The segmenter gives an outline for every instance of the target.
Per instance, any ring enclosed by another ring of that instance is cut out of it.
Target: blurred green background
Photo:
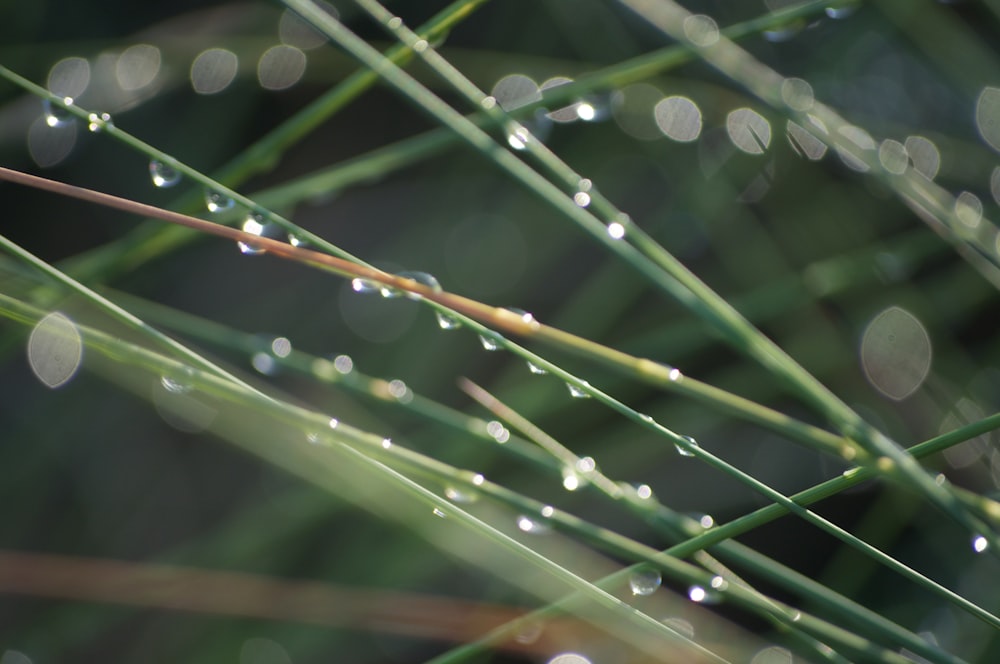
[[[996,290],[874,175],[860,172],[833,151],[811,154],[781,117],[703,64],[688,62],[633,83],[593,90],[594,121],[557,122],[540,112],[532,126],[547,145],[843,399],[902,444],[912,444],[998,411],[1000,381]],[[166,561],[211,569],[467,598],[500,605],[532,606],[534,601],[499,578],[444,557],[427,542],[210,436],[180,430],[157,412],[151,391],[131,393],[85,371],[56,391],[35,381],[25,356],[27,329],[4,321],[0,372],[0,549],[137,561]],[[425,270],[447,289],[485,302],[531,311],[539,320],[613,347],[679,367],[684,373],[823,426],[787,388],[726,346],[712,331],[478,155],[457,146],[278,211],[383,270]],[[462,375],[478,382],[616,480],[649,484],[665,505],[725,522],[765,503],[732,480],[674,453],[635,425],[591,403],[571,398],[560,380],[533,375],[510,354],[485,352],[473,333],[438,329],[432,312],[411,302],[355,294],[349,282],[266,256],[246,257],[227,241],[200,237],[176,251],[141,260],[92,281],[258,336],[262,353],[277,335],[317,357],[349,356],[362,374],[404,381],[414,392],[490,420],[455,384]],[[268,48],[302,38],[281,31],[283,8],[271,3],[46,2],[0,4],[0,63],[43,86],[67,57],[88,63],[89,81],[77,103],[111,113],[117,126],[208,174],[356,69],[350,59],[329,44],[301,50],[306,67],[299,77],[293,59],[270,71],[259,62]],[[740,43],[779,72],[809,81],[815,94],[873,137],[906,145],[909,163],[949,190],[974,195],[987,219],[998,215],[997,153],[981,139],[974,110],[984,86],[997,83],[998,12],[991,2],[942,3],[914,0],[864,2],[848,13],[818,11],[800,21],[749,36]],[[412,662],[448,648],[439,641],[383,632],[7,594],[0,596],[0,662],[61,661]],[[514,73],[540,84],[558,76],[575,78],[664,46],[665,39],[615,2],[492,1],[457,26],[440,47],[442,55],[486,91]],[[654,545],[667,546],[641,524],[585,492],[569,494],[553,479],[474,439],[381,401],[278,370],[261,375],[246,352],[187,339],[237,372],[326,413]],[[740,539],[975,662],[1000,656],[995,633],[789,516]],[[6,83],[0,85],[0,165],[166,207],[192,187],[153,188],[145,157],[78,124],[72,129],[44,127],[40,101]],[[821,503],[820,513],[969,598],[997,610],[997,561],[974,555],[958,528],[905,491],[874,483]],[[566,354],[542,348],[547,357],[785,493],[801,490],[844,471],[843,464],[691,401],[657,391]],[[435,124],[390,89],[376,85],[238,190],[250,195],[435,128]],[[3,183],[3,235],[56,265],[130,234],[141,221],[124,214]],[[901,335],[912,335],[902,362],[918,374],[904,399],[865,375],[861,340],[886,310]],[[1000,477],[995,437],[990,433],[926,462],[960,486],[994,496]],[[239,59],[235,79],[217,94],[199,94],[192,88],[192,62],[210,48],[226,49]],[[671,95],[687,98],[699,108],[702,127],[695,140],[673,141],[656,122],[655,104]],[[137,43],[156,47],[161,62],[152,79],[134,90],[115,88],[116,63]],[[725,27],[791,4],[755,1],[686,3]],[[732,111],[754,110],[770,132],[763,150],[741,149]],[[348,2],[340,2],[340,20],[381,49],[391,44],[383,32]],[[445,4],[388,3],[410,26],[419,25]],[[464,113],[472,111],[418,64],[410,70]],[[30,291],[8,266],[0,274],[5,294],[21,297]],[[753,631],[763,626],[722,607],[722,614]],[[101,326],[102,320],[79,306],[77,320]],[[548,661],[537,653],[515,661]]]

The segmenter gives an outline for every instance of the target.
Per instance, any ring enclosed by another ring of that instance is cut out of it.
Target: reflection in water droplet
[[[686,38],[694,45],[700,47],[708,47],[719,41],[719,29],[717,23],[712,17],[701,14],[687,16],[684,20],[682,26]]]
[[[961,223],[970,228],[974,228],[978,227],[981,221],[983,212],[983,204],[977,196],[967,191],[962,191],[956,199],[954,208],[955,214]]]
[[[188,367],[181,367],[153,381],[151,397],[155,409],[164,421],[177,430],[188,433],[196,433],[204,431],[215,418],[217,411],[206,403],[201,395],[197,394],[193,387],[193,370]]]
[[[811,85],[805,80],[798,78],[788,78],[783,81],[781,88],[781,94],[782,98],[789,108],[798,111],[807,111],[814,105],[814,94]]]
[[[206,190],[205,195],[205,204],[208,211],[212,213],[219,213],[227,211],[234,207],[235,201],[231,198],[219,192],[210,190]]]
[[[989,545],[988,541],[985,537],[981,535],[976,535],[972,540],[972,548],[975,553],[981,553],[987,550]]]
[[[932,353],[929,335],[924,327],[916,317],[899,307],[893,306],[879,313],[868,325],[862,338],[860,352],[863,370],[870,383],[884,395],[894,400],[901,400],[909,396],[919,388],[928,374],[931,365]]]
[[[90,113],[88,116],[88,130],[94,133],[100,132],[107,128],[113,128],[113,122],[110,114],[105,112],[103,113]]]
[[[52,312],[39,320],[30,333],[27,348],[28,361],[35,376],[46,386],[54,389],[68,383],[76,373],[82,361],[83,349],[83,341],[77,326],[66,316],[59,312]]]
[[[287,241],[291,246],[298,247],[308,247],[308,241],[294,234],[290,233],[287,236]]]
[[[879,160],[885,170],[893,174],[899,175],[905,173],[909,165],[909,156],[904,145],[901,143],[892,139],[885,139],[879,147]]]
[[[155,187],[164,188],[171,187],[179,183],[181,179],[181,173],[171,166],[163,162],[156,160],[151,160],[149,164],[149,170],[152,181]]]
[[[652,568],[644,567],[632,572],[629,577],[629,585],[633,594],[637,596],[648,596],[654,593],[660,586],[662,582],[661,573],[657,570]]]
[[[360,278],[354,278],[351,282],[351,287],[354,292],[366,294],[381,292],[382,288],[378,282],[373,281]]]
[[[72,113],[62,106],[53,102],[48,99],[43,99],[42,104],[45,122],[48,126],[53,128],[67,125],[75,121],[75,117]],[[74,100],[70,97],[65,97],[63,101],[66,106],[72,105]]]
[[[763,154],[770,145],[771,137],[771,127],[769,122],[757,112],[749,108],[739,108],[727,114],[726,127],[730,139],[737,148],[749,154]]]
[[[928,139],[921,136],[909,136],[905,141],[904,145],[915,170],[929,179],[933,179],[937,175],[940,165],[940,153],[935,144]]]
[[[466,504],[474,502],[478,499],[478,495],[474,492],[452,486],[445,487],[444,493],[446,498],[456,503]]]
[[[591,456],[586,456],[578,459],[575,464],[576,470],[584,474],[593,473],[597,468],[595,460]]]
[[[677,382],[683,378],[683,374],[679,369],[675,368],[670,368],[668,375],[668,379],[672,382]]]
[[[716,604],[719,600],[719,594],[711,589],[707,589],[698,585],[691,585],[688,590],[688,596],[691,601],[702,604]]]
[[[696,140],[700,135],[702,128],[702,115],[700,109],[691,99],[681,96],[671,96],[661,100],[655,105],[653,110],[655,122],[664,135],[678,142],[690,142]]]
[[[566,385],[569,392],[572,397],[577,398],[590,398],[591,396],[588,391],[574,384],[567,382]],[[582,384],[587,385],[585,382]]]
[[[690,448],[678,443],[675,443],[675,448],[679,455],[685,457],[693,457],[697,455]],[[684,435],[680,437],[688,442],[690,447],[698,447],[697,441],[692,437]]]

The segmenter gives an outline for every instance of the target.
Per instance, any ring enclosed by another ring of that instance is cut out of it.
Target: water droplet
[[[453,502],[466,504],[471,503],[477,500],[478,496],[475,492],[452,486],[447,486],[444,491],[445,497]]]
[[[381,442],[381,446],[382,448],[387,450],[391,448],[392,446],[392,442],[390,438],[384,438]]]
[[[828,17],[835,19],[844,19],[853,15],[860,7],[860,0],[845,0],[826,7],[825,12]]]
[[[171,166],[161,161],[155,159],[150,161],[149,166],[150,175],[154,186],[161,188],[166,188],[173,187],[181,181],[182,177],[180,172]]]
[[[387,390],[390,396],[391,396],[401,403],[410,403],[413,399],[413,393],[403,381],[398,379],[395,379],[388,383]]]
[[[94,133],[100,132],[106,128],[113,128],[113,122],[110,114],[105,112],[103,113],[90,113],[88,117],[88,130]]]
[[[410,279],[428,288],[433,292],[441,292],[442,288],[439,282],[433,275],[423,272],[404,271],[397,274],[400,278]],[[415,293],[407,292],[406,297],[413,300],[420,300],[422,296]]]
[[[574,202],[580,207],[585,208],[589,206],[591,201],[591,197],[589,193],[582,191],[578,191],[573,197]]]
[[[497,105],[497,101],[495,97],[491,96],[485,96],[480,102],[481,107],[486,110],[489,110],[493,108]]]
[[[244,221],[241,228],[245,232],[254,235],[271,239],[277,239],[282,236],[281,228],[274,223],[266,222],[263,216],[256,213],[251,213]],[[253,256],[265,253],[265,249],[243,242],[238,242],[238,249],[245,255],[249,255]]]
[[[163,375],[160,380],[161,386],[168,392],[174,394],[184,394],[190,392],[192,388],[190,381],[191,373],[191,369],[185,368],[185,373],[179,373],[175,375]]]
[[[972,540],[972,548],[975,553],[981,553],[987,550],[989,543],[985,536],[980,535],[976,535]]]
[[[679,369],[675,368],[671,368],[668,374],[668,379],[673,382],[679,381],[683,378],[683,374]]]
[[[260,373],[266,375],[273,375],[277,370],[277,363],[274,357],[268,353],[262,352],[256,352],[251,358],[251,365]]]
[[[505,443],[509,440],[510,436],[509,430],[506,429],[501,422],[494,420],[487,423],[486,428],[486,432],[499,443]]]
[[[680,456],[687,457],[692,457],[696,456],[694,452],[680,444],[675,444],[675,448]],[[689,436],[680,436],[685,440],[693,447],[698,447],[698,444],[694,438]]]
[[[714,519],[711,515],[705,514],[697,518],[699,524],[702,528],[707,529],[714,527],[715,523]]]
[[[642,567],[632,572],[629,577],[629,585],[634,596],[648,596],[654,593],[660,586],[662,582],[662,578],[660,572],[654,568],[646,567]]]
[[[562,483],[564,488],[568,491],[576,491],[581,485],[583,483],[581,479],[572,468],[564,467],[562,470]]]
[[[589,398],[591,397],[590,393],[583,388],[571,383],[567,382],[566,385],[571,396],[575,398]],[[582,381],[582,385],[589,388],[589,383]]]
[[[514,149],[520,151],[525,149],[530,141],[531,135],[528,129],[522,125],[513,122],[509,127],[507,140],[509,145]]]
[[[962,191],[955,200],[954,210],[955,214],[961,223],[970,228],[976,228],[980,224],[983,212],[983,204],[977,196],[967,191]]]
[[[461,327],[460,321],[456,318],[437,310],[435,313],[439,327],[444,330],[453,330]]]
[[[211,213],[219,213],[227,211],[234,207],[235,201],[230,197],[220,192],[210,190],[206,190],[205,195],[205,203],[207,210]]]
[[[53,102],[48,99],[42,99],[43,112],[46,125],[53,128],[68,125],[75,121],[75,116],[63,106]],[[65,97],[62,102],[67,106],[71,106],[74,101],[72,97]]]
[[[762,33],[764,38],[768,41],[776,43],[788,41],[797,36],[806,27],[806,23],[804,19],[797,19],[781,25],[773,27],[766,30]]]
[[[421,53],[427,50],[429,46],[428,42],[424,39],[420,39],[413,44],[412,48],[414,52]]]
[[[60,312],[52,312],[39,320],[30,333],[27,348],[27,353],[30,366],[36,377],[49,388],[58,388],[71,380],[79,368],[83,354],[83,339],[75,323]]]
[[[358,293],[367,294],[381,292],[382,288],[379,283],[373,281],[360,278],[354,278],[351,282],[352,291],[353,290]]]
[[[394,16],[386,22],[387,27],[392,30],[398,30],[403,25],[403,21],[399,16]]]
[[[617,240],[623,238],[625,234],[625,226],[618,222],[613,222],[607,225],[607,229],[608,235],[613,239]]]
[[[531,518],[525,515],[519,515],[516,520],[516,524],[519,530],[526,533],[533,534],[543,534],[549,532],[549,526],[542,522]]]
[[[342,354],[335,357],[333,364],[336,371],[344,375],[351,373],[353,371],[354,365],[352,358],[347,355]]]
[[[434,516],[441,518],[446,518],[447,516],[445,512],[439,508],[434,508],[432,512]]]
[[[544,627],[542,623],[537,621],[529,621],[522,625],[513,638],[519,643],[527,645],[536,642],[542,634]]]
[[[537,375],[544,375],[548,373],[545,369],[529,361],[526,362],[526,363],[529,370],[532,374]]]
[[[484,335],[479,335],[479,340],[484,350],[492,352],[493,351],[497,351],[500,347],[500,343],[497,338],[491,337]]]
[[[708,47],[719,41],[719,29],[715,20],[709,16],[701,14],[687,16],[683,23],[683,30],[686,37],[693,45],[701,47]]]
[[[595,472],[597,468],[596,462],[591,456],[586,456],[578,459],[575,464],[576,470],[581,473],[588,474]]]
[[[308,246],[308,241],[299,237],[296,235],[289,233],[287,236],[287,240],[290,245],[296,247],[304,247]]]
[[[717,602],[718,600],[717,594],[710,591],[698,585],[691,585],[688,590],[688,596],[691,601],[703,604],[712,604]]]
[[[339,425],[339,420],[335,418],[331,418],[329,421],[328,425],[330,429],[336,429]]]
[[[640,484],[634,487],[636,496],[642,500],[650,500],[653,496],[653,492],[651,488],[648,484]]]

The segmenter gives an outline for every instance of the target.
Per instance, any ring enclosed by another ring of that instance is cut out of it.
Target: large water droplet
[[[170,165],[158,160],[150,160],[149,167],[150,176],[154,186],[161,188],[168,188],[174,186],[179,183],[182,177],[180,172]]]
[[[230,197],[220,192],[210,190],[206,190],[205,195],[205,203],[207,210],[211,213],[219,213],[227,211],[234,207],[235,201]]]
[[[591,396],[588,391],[572,383],[567,382],[566,385],[569,392],[572,397],[577,398],[590,398]],[[584,381],[581,383],[589,388],[589,384]]]
[[[68,125],[75,121],[75,116],[62,106],[47,99],[43,99],[42,104],[45,123],[50,127],[59,127]],[[62,100],[66,106],[72,105],[74,100],[70,97],[66,97]]]
[[[113,122],[110,114],[105,112],[101,113],[90,113],[88,117],[88,130],[94,133],[100,132],[106,128],[113,128]]]
[[[182,370],[174,373],[162,375],[160,380],[162,388],[172,394],[184,394],[190,392],[192,388],[191,380],[194,372],[189,368],[186,367]]]
[[[277,239],[283,235],[281,228],[276,224],[265,221],[263,216],[259,214],[253,213],[247,217],[242,225],[242,230],[246,233],[272,239]],[[238,249],[245,255],[259,255],[265,253],[265,249],[254,245],[242,242],[238,242]]]
[[[650,567],[642,567],[632,572],[629,577],[629,585],[633,594],[637,596],[648,596],[654,593],[660,586],[662,582],[662,578],[659,571]]]
[[[680,456],[687,457],[694,457],[695,453],[681,444],[675,444],[675,448]],[[685,440],[693,447],[698,447],[698,444],[694,438],[689,436],[680,436]]]

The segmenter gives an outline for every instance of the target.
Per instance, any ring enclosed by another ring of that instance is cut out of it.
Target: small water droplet
[[[428,42],[424,39],[420,39],[413,44],[412,48],[414,52],[421,53],[427,50],[429,46]]]
[[[976,535],[972,540],[972,548],[975,553],[981,553],[987,550],[989,543],[985,537],[981,535]]]
[[[844,19],[853,15],[860,7],[860,0],[844,0],[844,1],[832,4],[825,8],[825,12],[828,17],[835,19]]]
[[[658,570],[648,567],[642,567],[632,572],[629,577],[629,585],[634,596],[648,596],[654,593],[660,586],[662,582],[662,577]]]
[[[567,382],[566,385],[570,395],[574,398],[589,398],[592,396],[585,389],[574,384]],[[582,381],[582,385],[589,388],[589,383]]]
[[[392,30],[398,30],[403,25],[403,21],[399,16],[394,16],[386,22],[387,27]]]
[[[48,126],[53,128],[65,126],[75,121],[75,116],[64,107],[47,99],[42,99],[42,105],[45,122]],[[70,97],[65,97],[62,102],[67,106],[73,105],[74,100]]]
[[[321,439],[319,434],[315,432],[308,432],[306,435],[307,442],[313,445],[317,445],[321,443]]]
[[[297,236],[297,235],[289,233],[287,236],[287,240],[289,244],[295,247],[304,247],[308,246],[308,241]]]
[[[668,374],[668,379],[673,382],[679,381],[683,376],[682,372],[676,368],[671,368]]]
[[[413,400],[413,393],[403,381],[398,379],[395,379],[388,383],[387,390],[391,396],[401,403],[408,403]]]
[[[446,518],[447,516],[445,512],[439,508],[434,508],[432,514],[433,512],[433,515],[439,518]]]
[[[103,113],[90,113],[88,116],[88,130],[94,133],[100,132],[106,128],[113,128],[113,122],[110,114],[105,112]]]
[[[256,352],[251,358],[251,365],[260,373],[266,375],[273,375],[277,369],[277,364],[274,357],[268,353],[262,352]]]
[[[271,239],[277,239],[282,236],[281,228],[275,224],[266,221],[262,215],[255,213],[251,213],[244,221],[241,227],[244,232],[254,235]],[[266,250],[257,246],[242,242],[237,242],[241,254],[253,256],[264,254]]]
[[[542,522],[531,518],[525,515],[519,515],[516,520],[517,528],[523,532],[531,534],[543,534],[549,532],[549,527]]]
[[[574,194],[573,201],[580,207],[585,208],[589,206],[591,202],[591,198],[590,194],[584,191],[579,191]]]
[[[329,428],[334,429],[336,429],[339,425],[339,420],[335,418],[331,418],[328,424]]]
[[[491,337],[484,335],[479,335],[479,340],[484,350],[492,352],[497,351],[500,347],[500,343],[497,338]]]
[[[392,442],[390,438],[384,438],[381,443],[382,448],[387,450],[391,448],[392,446]]]
[[[166,188],[173,187],[181,181],[182,177],[180,172],[173,167],[161,161],[155,159],[150,161],[149,166],[150,177],[155,187]]]
[[[439,282],[433,275],[424,272],[406,271],[398,273],[399,277],[413,280],[419,284],[427,287],[433,292],[441,292],[442,288]],[[419,300],[423,297],[417,293],[406,292],[406,297],[413,300]]]
[[[616,221],[608,224],[607,229],[608,234],[611,238],[616,240],[621,239],[625,236],[626,231],[625,226],[620,223]]]
[[[705,514],[698,517],[699,524],[702,528],[707,529],[714,527],[715,523],[714,519],[711,515]]]
[[[233,208],[235,204],[234,199],[220,192],[210,190],[206,190],[205,195],[205,201],[206,209],[211,213],[219,213],[227,211]]]
[[[710,591],[699,585],[691,585],[688,590],[688,596],[691,601],[703,604],[715,604],[718,600],[717,594]]]
[[[360,278],[354,278],[351,282],[351,286],[354,291],[361,294],[380,293],[382,288],[377,282]]]
[[[192,387],[189,381],[191,373],[188,373],[186,378],[181,375],[163,375],[160,380],[161,386],[168,392],[175,394],[184,394],[190,392]],[[190,368],[186,371],[190,372]]]
[[[497,101],[495,97],[491,96],[485,96],[480,102],[481,107],[486,110],[489,110],[497,106]]]
[[[653,417],[647,414],[640,414],[640,419],[647,423],[655,423],[655,421]]]
[[[532,374],[537,375],[544,375],[548,373],[545,369],[529,361],[526,362],[526,363],[529,370]]]
[[[435,314],[439,327],[444,330],[453,330],[461,327],[460,321],[454,317],[436,310]]]
[[[345,375],[350,373],[353,371],[354,365],[352,358],[347,355],[342,354],[335,357],[333,362],[335,370],[339,373]]]
[[[591,456],[585,456],[578,459],[575,464],[576,470],[581,473],[586,474],[595,472],[597,468],[596,461]]]
[[[786,23],[763,31],[762,35],[768,41],[776,43],[788,41],[796,37],[806,27],[806,23],[804,19],[797,19]]]
[[[643,500],[650,500],[653,496],[653,492],[651,488],[648,484],[640,484],[634,487],[637,498]]]
[[[478,498],[477,493],[452,486],[447,486],[444,491],[445,497],[452,501],[452,502],[465,504],[474,502]]]
[[[479,473],[474,473],[471,479],[472,484],[476,486],[482,486],[485,481],[485,477]]]
[[[692,457],[696,456],[694,452],[680,444],[675,444],[675,448],[680,456],[687,457]],[[693,438],[689,436],[680,436],[689,443],[691,447],[698,447],[697,441]]]
[[[499,443],[506,443],[510,437],[509,429],[508,431],[501,422],[494,420],[487,423],[486,428],[486,432]]]
[[[529,130],[521,124],[515,123],[511,123],[508,132],[507,140],[509,145],[514,149],[520,151],[526,149],[531,139],[531,134]]]
[[[581,485],[583,483],[581,479],[572,468],[566,467],[562,469],[562,483],[564,488],[568,491],[576,491]]]

